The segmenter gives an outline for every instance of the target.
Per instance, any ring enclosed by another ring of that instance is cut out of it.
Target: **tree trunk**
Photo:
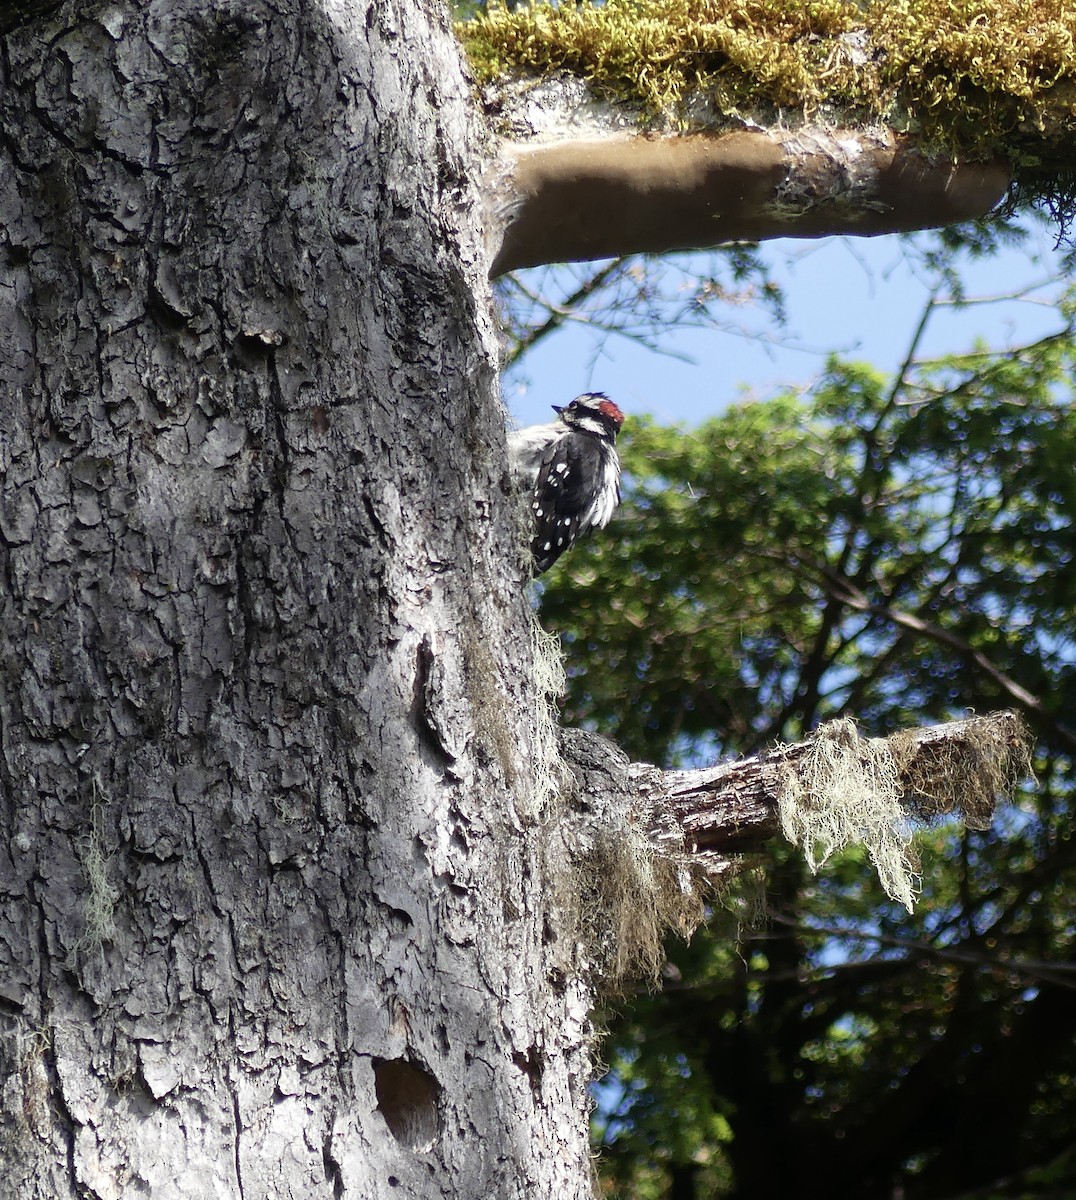
[[[0,766],[0,1192],[6,1197],[422,1197],[579,1197],[591,1191],[586,1135],[587,991],[560,963],[539,777],[523,571],[509,503],[477,190],[479,139],[445,14],[431,2],[124,0],[106,6],[70,4],[4,33],[0,156],[2,395]]]

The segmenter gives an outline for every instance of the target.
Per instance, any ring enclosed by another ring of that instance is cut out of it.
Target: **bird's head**
[[[614,441],[623,423],[624,415],[617,405],[602,393],[587,393],[577,397],[566,406],[552,406],[564,423],[575,429],[607,437]]]

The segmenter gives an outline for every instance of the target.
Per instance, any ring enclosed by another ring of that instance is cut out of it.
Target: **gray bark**
[[[232,1198],[585,1198],[591,1190],[586,1128],[592,986],[656,964],[663,925],[687,928],[701,910],[685,858],[725,855],[692,824],[696,794],[640,766],[610,792],[616,756],[583,766],[574,815],[556,809],[541,781],[558,779],[535,691],[522,544],[507,474],[487,273],[500,229],[483,229],[481,140],[446,15],[427,1],[121,0],[0,13],[0,1200]]]
[[[478,195],[477,135],[446,15],[430,2],[129,0],[72,6],[5,30],[0,59],[0,340],[0,630],[0,1194],[6,1198],[127,1197],[576,1197],[590,1194],[585,1091],[589,1065],[586,987],[559,969],[545,830],[533,788],[535,745],[523,574],[507,486]]]

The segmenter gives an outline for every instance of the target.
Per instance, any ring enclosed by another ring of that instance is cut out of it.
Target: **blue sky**
[[[629,415],[646,412],[663,422],[696,423],[722,410],[745,390],[764,397],[784,386],[806,387],[822,368],[826,352],[835,351],[892,372],[900,367],[935,280],[906,239],[886,237],[772,241],[762,250],[784,292],[788,321],[781,331],[763,308],[729,309],[728,318],[743,331],[672,329],[662,336],[669,347],[693,360],[687,363],[616,337],[599,338],[589,329],[569,326],[538,344],[504,380],[504,403],[519,426],[552,419],[551,404],[561,404],[586,389],[606,391]],[[921,356],[968,350],[977,339],[994,346],[1019,344],[1057,328],[1060,323],[1052,305],[1062,286],[1057,281],[1060,259],[1050,227],[1036,227],[1025,245],[964,266],[961,272],[968,298],[1009,294],[1040,281],[1053,281],[1026,299],[935,310],[922,343]]]

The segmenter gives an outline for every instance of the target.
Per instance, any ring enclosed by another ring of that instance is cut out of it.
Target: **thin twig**
[[[1042,982],[1076,991],[1076,965],[1032,959],[1010,959],[970,951],[937,946],[925,941],[865,930],[815,924],[806,924],[771,910],[766,914],[769,920],[795,932],[888,946],[939,960],[991,969],[1018,973]],[[844,964],[835,964],[819,969],[825,972],[840,970]]]
[[[515,275],[511,276],[516,287],[535,303],[540,304],[548,310],[549,316],[543,323],[528,330],[505,355],[502,369],[508,369],[541,340],[570,320],[577,319],[574,309],[601,287],[613,274],[622,269],[626,259],[621,257],[612,260],[590,276],[570,295],[558,304],[552,304],[536,294],[528,291]]]

